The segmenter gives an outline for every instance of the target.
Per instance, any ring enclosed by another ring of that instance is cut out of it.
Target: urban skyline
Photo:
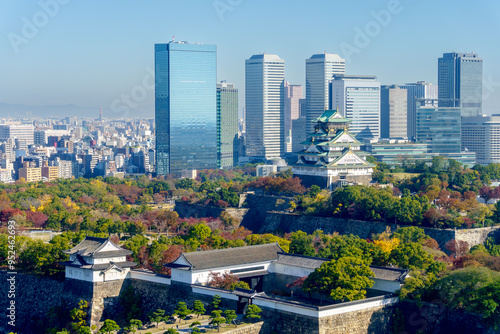
[[[58,8],[47,12],[37,3],[29,4],[6,1],[2,12],[3,34],[1,59],[8,64],[5,75],[10,79],[1,87],[4,94],[0,99],[1,103],[35,105],[55,105],[72,104],[95,107],[102,106],[105,118],[131,117],[137,114],[152,117],[154,109],[154,93],[152,88],[153,58],[150,53],[154,43],[167,42],[176,34],[176,40],[186,40],[192,43],[216,44],[218,48],[218,80],[226,80],[242,91],[239,101],[240,113],[244,105],[244,62],[250,55],[265,52],[279,55],[287,63],[285,79],[292,84],[305,85],[305,60],[313,55],[326,51],[346,58],[346,74],[374,74],[382,84],[404,84],[408,82],[426,81],[437,84],[437,60],[443,53],[455,50],[461,52],[474,51],[484,59],[484,114],[495,113],[500,99],[494,92],[500,85],[500,69],[494,65],[500,63],[498,47],[481,38],[486,30],[492,33],[499,30],[495,17],[498,5],[493,2],[454,6],[454,15],[442,15],[450,8],[444,3],[396,1],[356,4],[331,4],[325,1],[311,8],[300,2],[274,3],[263,6],[263,2],[235,2],[229,7],[217,7],[218,2],[199,3],[195,6],[179,3],[121,4],[111,1],[96,8],[87,4],[57,0]],[[264,34],[264,28],[246,29],[255,16],[268,29],[287,24],[287,31]],[[33,17],[44,17],[41,13],[48,17],[47,22],[39,22],[30,36],[23,33],[23,27],[33,23]],[[333,5],[336,11],[335,24],[339,29],[321,29],[329,25],[326,17]],[[434,25],[420,25],[423,15],[430,22],[439,20],[440,34],[433,34]],[[177,11],[166,23],[158,18],[172,7]],[[293,25],[300,17],[302,22],[315,24],[315,28]],[[116,27],[112,24],[100,25],[91,22],[116,22]],[[119,20],[120,14],[135,20]],[[129,102],[124,95],[136,96]],[[373,33],[365,34],[366,29],[373,29]],[[363,35],[369,37],[361,44]],[[416,25],[420,29],[407,29]],[[300,39],[300,48],[295,47]]]

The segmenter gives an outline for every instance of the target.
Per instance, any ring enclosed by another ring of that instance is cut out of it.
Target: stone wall
[[[283,311],[278,311],[271,309],[263,308],[262,316],[264,323],[261,333],[264,334],[270,334],[274,333],[287,334],[305,333],[312,334],[319,334],[319,319],[302,315],[295,314]]]
[[[389,224],[382,222],[351,220],[327,217],[322,217],[310,216],[280,212],[267,212],[264,216],[264,220],[259,230],[260,234],[278,230],[286,232],[292,232],[300,230],[312,234],[315,230],[320,229],[327,233],[352,234],[364,239],[372,237],[372,234],[377,234],[389,230],[393,232],[397,229],[406,226],[404,225]],[[470,229],[444,229],[424,228],[426,234],[437,241],[442,251],[446,251],[445,244],[451,240],[462,240],[467,242],[470,247],[483,243],[489,237],[496,237],[500,236],[500,226],[492,227]]]
[[[434,304],[410,301],[401,301],[399,309],[399,334],[409,334],[426,333],[433,334],[446,333],[489,334],[498,333],[498,331],[491,328],[486,325],[482,316],[458,310],[450,309],[445,307],[441,304]]]
[[[226,334],[257,334],[262,333],[263,322],[259,322],[259,323],[252,324],[247,326],[224,332]]]
[[[76,308],[80,299],[90,300],[92,296],[90,292],[90,285],[75,284],[74,280],[61,281],[17,273],[16,278],[16,289],[15,298],[16,316],[15,329],[7,324],[7,307],[11,299],[7,298],[9,284],[3,284],[9,276],[6,271],[0,271],[1,290],[0,305],[1,312],[0,333],[7,333],[11,331],[21,334],[43,334],[50,324],[48,320],[48,316],[59,317],[69,316],[70,309]]]
[[[394,311],[397,306],[381,306],[368,309],[335,315],[319,319],[319,334],[342,334],[347,333],[351,334],[386,333],[391,333],[393,315]]]

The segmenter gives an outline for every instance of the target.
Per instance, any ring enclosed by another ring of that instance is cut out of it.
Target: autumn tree
[[[304,282],[303,286],[303,290],[308,293],[317,293],[328,296],[337,301],[351,301],[361,299],[366,296],[366,288],[373,286],[373,281],[369,278],[374,276],[368,265],[360,258],[348,256],[350,257],[343,257],[337,260],[332,260],[324,263],[312,273],[308,277]]]

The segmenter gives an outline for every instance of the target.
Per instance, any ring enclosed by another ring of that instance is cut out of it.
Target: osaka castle
[[[362,143],[355,139],[354,135],[349,132],[349,128],[351,120],[344,118],[338,110],[327,110],[319,117],[314,120],[315,124],[314,133],[308,135],[308,139],[301,144],[305,147],[302,151],[295,153],[299,159],[292,165],[293,175],[300,178],[304,186],[318,185],[322,188],[327,188],[331,189],[348,184],[360,184],[367,185],[371,182],[374,165],[366,161],[366,158],[369,153],[359,150]]]

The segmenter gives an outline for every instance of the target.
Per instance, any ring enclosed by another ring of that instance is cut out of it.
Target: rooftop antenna
[[[172,36],[172,41],[175,42],[175,35]]]

